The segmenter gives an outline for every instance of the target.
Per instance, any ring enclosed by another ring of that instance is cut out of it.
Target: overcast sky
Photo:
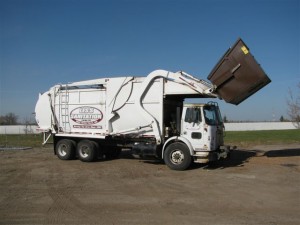
[[[39,92],[47,91],[52,85],[90,79],[131,75],[144,76],[157,69],[163,69],[175,72],[182,70],[201,79],[205,79],[224,52],[240,37],[244,40],[257,60],[273,82],[239,105],[235,106],[220,102],[222,112],[229,120],[278,120],[282,115],[286,117],[287,111],[286,100],[289,88],[295,90],[300,80],[300,24],[299,0],[229,0],[225,1],[217,0],[198,1],[194,0],[97,0],[0,0],[0,116],[10,112],[17,114],[20,118],[29,117],[34,110]]]

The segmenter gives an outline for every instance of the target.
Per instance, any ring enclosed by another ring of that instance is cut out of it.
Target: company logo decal
[[[103,118],[103,113],[98,109],[94,107],[84,106],[83,107],[79,107],[72,110],[70,114],[70,118],[75,122],[79,124],[82,124],[87,125],[99,123]]]

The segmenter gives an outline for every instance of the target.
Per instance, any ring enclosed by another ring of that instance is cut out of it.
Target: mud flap
[[[227,102],[232,104],[237,105],[271,82],[271,81],[257,62],[246,45],[242,40],[243,39],[238,39],[236,43],[229,49],[219,61],[213,69],[207,78],[216,86],[216,91],[219,96]]]

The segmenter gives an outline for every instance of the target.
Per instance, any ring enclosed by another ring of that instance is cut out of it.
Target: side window
[[[186,109],[185,122],[192,123],[198,123],[202,122],[202,120],[200,108],[188,108]]]
[[[192,108],[188,108],[186,109],[185,122],[191,123],[189,122],[192,122]]]

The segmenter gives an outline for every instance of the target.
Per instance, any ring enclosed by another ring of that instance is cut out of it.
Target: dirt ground
[[[0,224],[103,224],[112,225],[120,224],[124,225],[131,224],[141,225],[146,224],[170,224],[174,225],[193,224],[300,224],[300,144],[286,146],[280,145],[257,146],[242,150],[235,150],[230,160],[216,163],[212,165],[201,164],[193,165],[191,169],[186,171],[172,171],[163,164],[154,160],[133,159],[124,151],[120,159],[108,161],[99,161],[91,163],[84,163],[78,160],[66,161],[59,160],[53,153],[52,148],[37,148],[29,150],[12,150],[0,151]]]

